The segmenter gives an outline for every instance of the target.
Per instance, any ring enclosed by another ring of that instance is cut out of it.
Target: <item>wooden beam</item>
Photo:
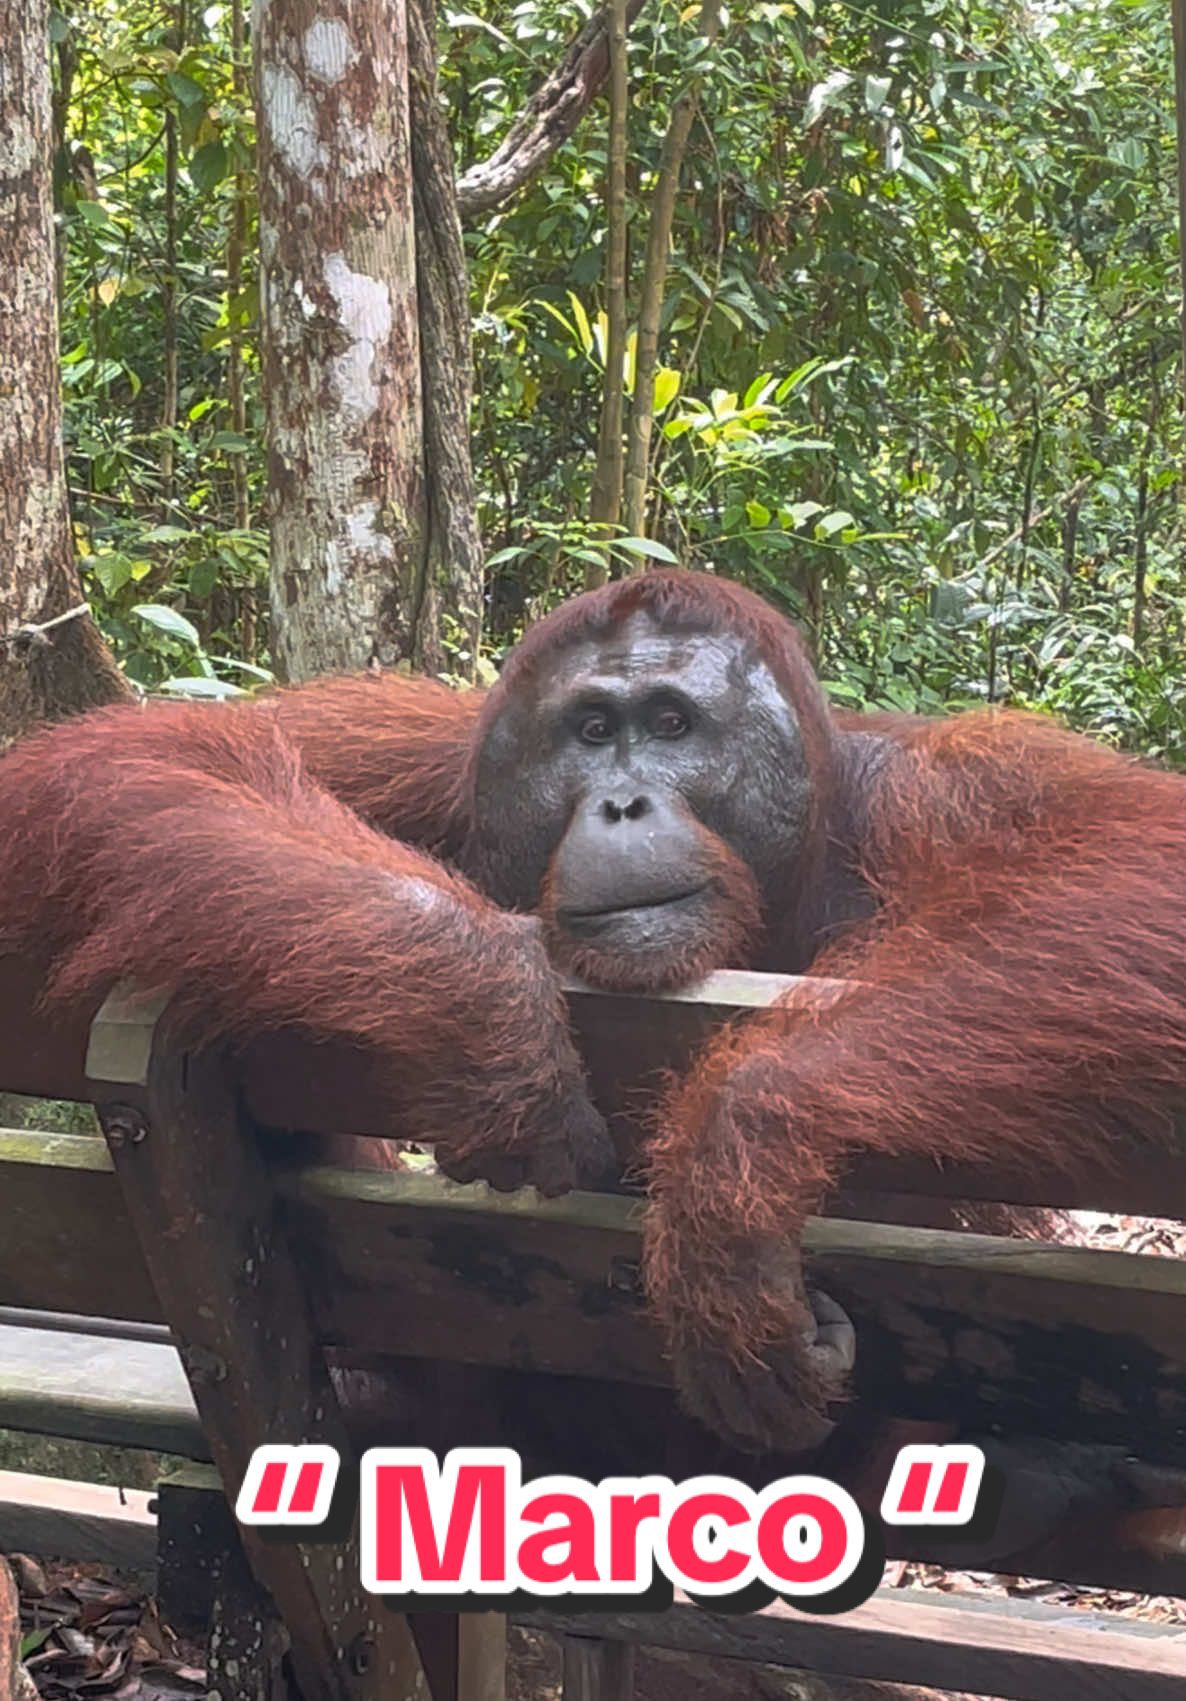
[[[208,1458],[208,1448],[176,1350],[171,1345],[113,1341],[80,1332],[65,1333],[0,1325],[0,1427],[100,1444],[139,1448],[199,1459]]]
[[[556,1608],[515,1616],[515,1622],[553,1634],[593,1637],[806,1670],[818,1675],[910,1684],[991,1696],[1006,1701],[1180,1701],[1186,1681],[1186,1631],[1031,1603],[907,1589],[879,1592],[866,1605],[833,1619],[798,1613],[779,1602],[758,1614],[716,1614],[694,1607],[684,1598],[664,1613],[595,1613]]]
[[[156,1519],[150,1508],[153,1496],[144,1491],[48,1477],[7,1470],[0,1472],[0,1552],[21,1552],[140,1571],[152,1571],[156,1564]]]
[[[569,1001],[576,1038],[586,1060],[596,1097],[610,1118],[621,1150],[631,1151],[639,1139],[638,1106],[647,1104],[659,1072],[680,1069],[721,1023],[761,1011],[792,987],[810,984],[820,998],[835,997],[837,982],[722,970],[695,988],[664,997],[628,998],[570,985]],[[847,1184],[857,1191],[1135,1212],[1186,1219],[1186,1132],[1179,1138],[1152,1146],[1136,1139],[1114,1144],[1107,1164],[1077,1166],[1075,1174],[1006,1165],[963,1166],[881,1159],[856,1162]],[[367,1054],[358,1048],[329,1044],[312,1047],[300,1035],[281,1033],[263,1037],[242,1050],[237,1066],[244,1105],[257,1124],[279,1130],[383,1137],[390,1129],[389,1105]],[[45,977],[45,967],[0,955],[0,1091],[85,1100],[93,1095],[84,1070],[93,1009],[41,1015],[36,1006]],[[158,1008],[119,1001],[107,1013],[99,1041],[131,1059],[147,1042]]]
[[[616,1642],[569,1634],[562,1638],[563,1673],[562,1692],[563,1701],[634,1701],[635,1645],[624,1641]]]
[[[1186,1464],[1186,1262],[940,1231],[817,1218],[808,1225],[805,1245],[814,1273],[851,1311],[859,1327],[859,1380],[874,1408],[901,1416],[939,1416],[973,1427],[1118,1443],[1165,1463]],[[530,1190],[505,1196],[416,1174],[305,1168],[275,1172],[311,1291],[320,1340],[362,1353],[436,1359],[662,1386],[666,1368],[638,1291],[639,1204],[630,1197],[580,1194],[543,1202]],[[0,1133],[0,1189],[6,1232],[0,1243],[0,1302],[160,1321],[160,1308],[102,1145],[87,1137]]]
[[[122,1083],[98,1109],[123,1196],[162,1308],[174,1332],[215,1463],[229,1495],[236,1495],[256,1446],[269,1441],[324,1443],[337,1449],[348,1477],[353,1453],[327,1368],[314,1336],[304,1285],[277,1215],[273,1187],[256,1145],[242,1125],[236,1098],[216,1059],[154,1054],[141,1104]],[[357,1529],[344,1528],[341,1540],[268,1542],[265,1532],[245,1526],[241,1538],[256,1579],[271,1598],[289,1635],[291,1664],[304,1701],[422,1701],[425,1691],[422,1667],[405,1618],[379,1610],[358,1576]],[[258,1601],[245,1607],[248,1637],[263,1610]],[[272,1690],[270,1656],[259,1680]]]

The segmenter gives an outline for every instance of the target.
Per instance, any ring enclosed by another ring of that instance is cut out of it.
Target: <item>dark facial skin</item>
[[[513,693],[489,731],[478,761],[474,872],[493,899],[507,906],[542,911],[554,959],[599,984],[650,989],[680,984],[752,954],[766,904],[786,891],[808,829],[812,787],[795,716],[767,667],[734,635],[664,633],[647,614],[636,614],[608,637],[585,640],[560,654],[531,690]]]

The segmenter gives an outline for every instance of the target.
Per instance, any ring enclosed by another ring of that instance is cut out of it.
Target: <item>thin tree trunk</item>
[[[263,360],[268,431],[273,655],[281,674],[293,680],[326,671],[417,661],[440,654],[425,588],[428,548],[423,459],[423,418],[408,100],[408,45],[405,0],[256,0],[253,36],[259,152]]]
[[[654,390],[658,361],[659,334],[666,284],[672,228],[680,174],[699,95],[699,79],[693,79],[677,98],[662,147],[659,169],[652,201],[640,301],[633,398],[627,435],[624,522],[628,536],[645,536],[649,453],[654,420]],[[720,0],[702,0],[699,32],[714,41],[720,24]],[[638,561],[637,572],[645,569],[645,561]]]
[[[245,435],[247,423],[244,383],[244,342],[242,318],[239,304],[243,287],[243,270],[247,252],[249,182],[247,173],[241,168],[235,171],[233,211],[227,246],[227,284],[230,319],[227,378],[231,430],[241,436]],[[245,26],[243,0],[232,0],[232,84],[236,111],[241,112],[247,104],[247,78],[245,59]],[[246,530],[251,522],[246,457],[238,452],[229,457],[232,480],[234,522],[237,529]]]
[[[1132,623],[1132,639],[1139,650],[1145,638],[1147,594],[1148,543],[1150,527],[1149,493],[1150,469],[1160,413],[1160,398],[1155,356],[1151,353],[1149,361],[1150,394],[1147,424],[1140,452],[1134,540],[1134,599]]]
[[[437,84],[435,0],[410,0],[408,15],[416,257],[424,426],[423,450],[426,529],[418,632],[423,634],[414,660],[425,672],[448,672],[471,681],[475,674],[483,621],[483,556],[470,451],[472,372],[469,284],[456,197],[452,149]]]
[[[623,427],[624,409],[623,379],[626,344],[626,270],[627,258],[626,191],[628,86],[626,0],[611,0],[609,11],[609,135],[606,194],[607,216],[605,291],[607,325],[605,366],[597,459],[590,506],[590,519],[601,527],[606,552],[600,565],[587,564],[585,578],[586,589],[595,589],[607,579],[609,543],[620,519],[623,489],[624,463]]]
[[[163,385],[161,415],[160,469],[162,518],[166,520],[175,497],[175,435],[178,419],[179,378],[178,363],[178,296],[177,195],[179,164],[179,124],[177,112],[170,107],[165,118],[165,260],[162,294],[163,344]],[[179,0],[174,12],[171,45],[179,55],[184,46],[186,24],[184,0]]]
[[[0,270],[0,348],[3,352],[3,402],[0,406],[0,739],[18,734],[41,717],[63,715],[122,697],[130,692],[85,608],[76,568],[62,457],[60,383],[51,187],[51,106],[47,0],[0,0],[0,28],[4,65],[0,86],[0,237],[6,262]]]
[[[1186,423],[1186,0],[1171,0],[1177,142],[1178,239],[1180,270],[1180,327],[1183,349],[1183,359],[1181,375],[1184,398],[1183,418]],[[1186,493],[1186,478],[1182,487]]]

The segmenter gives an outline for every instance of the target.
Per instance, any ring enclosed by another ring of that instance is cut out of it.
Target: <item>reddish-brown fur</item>
[[[443,1155],[463,1175],[482,1149],[515,1157],[569,1135],[578,1071],[563,1029],[557,991],[530,923],[498,913],[471,886],[398,838],[453,856],[471,832],[473,749],[508,692],[525,692],[561,649],[646,609],[675,629],[738,631],[766,662],[797,710],[817,805],[786,905],[760,940],[750,897],[722,860],[736,914],[712,945],[711,960],[803,969],[804,941],[826,921],[825,860],[842,816],[879,911],[818,953],[811,967],[854,983],[831,1005],[804,999],[722,1036],[658,1112],[646,1246],[647,1289],[671,1340],[685,1393],[802,1338],[803,1288],[786,1257],[801,1227],[858,1151],[1076,1162],[1127,1126],[1158,1134],[1186,1088],[1186,789],[1181,780],[1031,718],[989,712],[936,722],[880,717],[865,723],[893,743],[893,759],[856,797],[844,795],[832,723],[794,630],[748,592],[701,576],[656,573],[576,600],[526,637],[487,699],[397,677],[327,681],[247,707],[116,707],[25,740],[0,761],[4,869],[0,897],[0,949],[49,951],[55,965],[47,996],[73,1000],[123,979],[174,993],[179,1015],[206,1035],[237,1039],[278,1024],[358,1041],[390,1067],[394,1133],[449,1135]],[[829,1393],[802,1349],[793,1388],[804,1406],[821,1405]],[[706,964],[667,965],[669,980]]]
[[[878,917],[819,957],[815,970],[854,983],[835,1003],[806,999],[722,1036],[663,1107],[653,1161],[646,1281],[691,1390],[718,1360],[761,1360],[775,1343],[795,1340],[804,1322],[802,1293],[768,1252],[796,1236],[858,1151],[977,1161],[1010,1156],[1020,1167],[1039,1159],[1070,1168],[1125,1129],[1163,1134],[1186,1093],[1186,787],[1181,780],[1027,716],[979,714],[900,728],[903,763],[875,801],[862,862],[884,905]],[[827,1394],[804,1365],[797,1389],[804,1404],[822,1406]]]
[[[580,1069],[566,1034],[561,1000],[534,922],[494,910],[469,884],[423,854],[379,833],[311,778],[307,768],[334,771],[333,716],[315,726],[284,697],[250,709],[159,703],[105,710],[25,739],[0,761],[4,867],[0,898],[0,948],[51,956],[47,1003],[79,1001],[125,979],[146,993],[171,992],[171,1015],[197,1038],[238,1040],[281,1026],[357,1043],[371,1052],[390,1082],[393,1137],[432,1139],[449,1173],[467,1175],[481,1152],[483,1172],[512,1183],[531,1170],[549,1190],[572,1182],[563,1139],[586,1136]],[[431,763],[454,734],[446,698],[414,681],[343,681],[338,705],[354,736],[372,701],[398,733],[401,721]],[[438,762],[437,791],[403,782],[396,764],[386,793],[376,773],[362,795],[395,828],[411,822],[434,842],[447,836],[457,769]],[[334,693],[319,685],[309,696],[322,711]],[[295,722],[311,754],[303,756],[289,736]]]

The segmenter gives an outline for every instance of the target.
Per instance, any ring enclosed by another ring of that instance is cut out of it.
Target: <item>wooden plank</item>
[[[1164,1460],[1186,1464],[1186,1262],[932,1230],[814,1218],[803,1242],[815,1277],[850,1310],[858,1329],[860,1377],[880,1408],[902,1416],[941,1416],[975,1429],[1005,1425],[1025,1433],[1135,1445]],[[433,1177],[323,1169],[281,1176],[326,1340],[366,1351],[383,1352],[388,1317],[398,1309],[402,1352],[436,1358],[444,1338],[451,1356],[467,1362],[661,1385],[667,1374],[637,1289],[639,1206],[628,1198],[584,1194],[553,1201],[452,1186]]]
[[[542,1462],[594,1476],[607,1467],[622,1473],[671,1468],[666,1442],[675,1417],[671,1397],[648,1390],[559,1379],[515,1377],[495,1390],[478,1385],[477,1396],[497,1394],[501,1427],[488,1434],[459,1419],[447,1437],[430,1404],[411,1425],[402,1410],[390,1433],[369,1435],[369,1441],[418,1443],[440,1451],[467,1441],[512,1441],[524,1447],[544,1422],[550,1448],[563,1436],[558,1456]],[[1104,1469],[1102,1493],[1076,1504],[1064,1524],[1040,1538],[1040,1545],[1007,1552],[995,1537],[976,1553],[915,1530],[887,1531],[891,1553],[967,1568],[976,1565],[1026,1575],[1154,1593],[1186,1593],[1186,1558],[1148,1555],[1135,1549],[1117,1521],[1130,1503],[1129,1490],[1114,1498]],[[209,1467],[194,1465],[174,1470],[160,1488],[163,1523],[185,1532],[188,1544],[211,1524],[212,1510],[196,1491],[209,1489]],[[122,1445],[128,1440],[119,1420],[126,1392],[136,1387],[120,1342],[102,1341],[87,1373],[110,1394],[102,1425],[88,1415],[90,1437]],[[59,1384],[44,1387],[33,1426],[39,1433],[73,1435],[78,1428],[76,1378],[65,1366]],[[698,1452],[684,1441],[678,1474],[724,1468],[766,1481],[783,1467],[776,1461],[730,1460],[708,1436],[700,1436]],[[1181,1473],[1148,1465],[1128,1468],[1128,1476],[1139,1483],[1139,1505],[1173,1506],[1183,1502]],[[452,1379],[461,1367],[415,1361],[385,1361],[389,1375],[395,1367],[404,1390],[418,1390],[444,1370]],[[190,1425],[195,1439],[186,1451],[194,1455],[206,1449],[188,1387],[183,1386],[170,1417],[175,1433]],[[603,1444],[607,1427],[612,1437],[610,1454],[590,1456],[586,1449],[590,1432]],[[163,1513],[170,1496],[182,1509],[167,1521]],[[226,1538],[223,1531],[201,1547],[213,1553]],[[845,1464],[837,1459],[827,1467],[844,1480]],[[173,1560],[188,1565],[189,1552]],[[218,1512],[226,1513],[220,1491]],[[0,1377],[6,1362],[0,1353]]]
[[[256,1446],[266,1442],[320,1442],[337,1448],[349,1474],[352,1451],[323,1357],[317,1347],[302,1281],[276,1218],[274,1192],[257,1148],[241,1124],[235,1096],[216,1060],[163,1054],[154,1058],[143,1106],[129,1105],[127,1087],[118,1093],[119,1103],[98,1107],[120,1185],[167,1320],[174,1331],[214,1459],[229,1493],[236,1494]],[[323,1540],[270,1542],[260,1530],[246,1526],[241,1537],[255,1576],[271,1596],[291,1639],[291,1661],[304,1701],[421,1701],[424,1674],[405,1618],[379,1609],[359,1578],[356,1530],[331,1546]]]
[[[567,1635],[562,1640],[563,1673],[562,1692],[563,1701],[634,1701],[634,1644],[622,1641],[595,1640],[585,1636]]]
[[[801,978],[722,970],[693,989],[660,998],[635,998],[570,987],[569,998],[575,1032],[589,1067],[596,1097],[610,1116],[622,1149],[633,1149],[638,1137],[637,1109],[651,1098],[657,1070],[684,1068],[690,1056],[721,1023],[766,1007]],[[1178,1139],[1155,1145],[1137,1141],[1115,1143],[1108,1166],[1082,1166],[1071,1176],[1034,1166],[965,1166],[879,1159],[855,1163],[849,1184],[856,1191],[1125,1211],[1186,1219],[1186,1127]],[[298,1035],[283,1033],[264,1037],[244,1049],[237,1065],[246,1109],[258,1124],[280,1130],[382,1136],[390,1130],[389,1104],[365,1052],[345,1045],[311,1045]],[[45,973],[40,966],[0,955],[0,1091],[86,1100],[91,1094],[84,1067],[92,1010],[44,1018],[35,1007]],[[122,1046],[134,1049],[136,1018],[125,1004],[108,1028],[124,1029]],[[152,1006],[141,1018],[145,1033],[152,1027]],[[813,981],[824,997],[836,983]]]
[[[210,1456],[177,1350],[172,1345],[114,1341],[81,1333],[52,1332],[0,1325],[0,1427],[100,1444],[132,1447],[200,1459]]]
[[[1000,1424],[1025,1433],[1119,1442],[1167,1462],[1186,1464],[1186,1263],[945,1232],[823,1219],[810,1223],[805,1242],[819,1280],[852,1310],[860,1337],[859,1365],[880,1409],[904,1416],[942,1415],[976,1428]],[[331,1343],[382,1356],[392,1349],[391,1318],[398,1317],[400,1350],[409,1357],[438,1358],[659,1386],[666,1378],[660,1351],[638,1301],[638,1203],[626,1197],[579,1195],[545,1203],[529,1191],[504,1196],[411,1174],[304,1169],[277,1175],[314,1295],[320,1337]],[[0,1185],[6,1233],[0,1241],[0,1303],[159,1320],[160,1310],[101,1144],[85,1136],[0,1135]]]
[[[806,1670],[818,1675],[930,1686],[1009,1701],[1164,1701],[1180,1701],[1186,1681],[1186,1631],[1042,1605],[906,1589],[881,1591],[862,1607],[835,1618],[815,1617],[777,1603],[758,1614],[732,1615],[705,1612],[678,1596],[679,1604],[664,1613],[589,1613],[558,1609],[515,1615],[514,1621],[542,1631],[613,1640]]]
[[[81,1313],[100,1308],[107,1317],[160,1321],[160,1310],[102,1139],[84,1135],[61,1136],[0,1129],[0,1304]]]
[[[153,1497],[145,1491],[47,1477],[13,1471],[0,1471],[0,1552],[20,1552],[148,1572],[156,1565],[156,1519],[150,1508]]]

